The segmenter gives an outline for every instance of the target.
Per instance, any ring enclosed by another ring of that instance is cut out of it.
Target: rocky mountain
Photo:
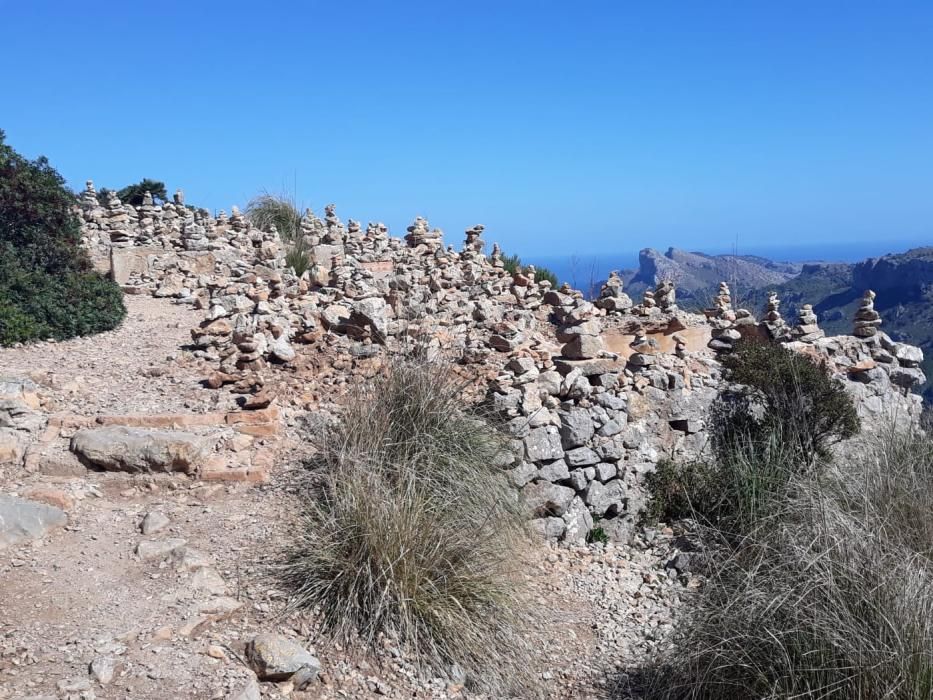
[[[800,263],[775,262],[763,257],[744,255],[712,255],[696,252],[690,252],[671,247],[664,254],[652,248],[642,249],[639,254],[639,266],[637,270],[625,271],[623,275],[628,293],[637,299],[649,287],[653,289],[659,280],[672,280],[676,283],[678,295],[682,302],[692,300],[699,302],[713,297],[709,290],[714,290],[723,279],[737,290],[779,285],[791,279],[801,272],[802,267]]]

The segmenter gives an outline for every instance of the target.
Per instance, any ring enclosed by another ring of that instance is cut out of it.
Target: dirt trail
[[[309,692],[293,692],[288,684],[260,684],[262,698],[470,698],[463,689],[439,679],[420,679],[405,659],[350,655],[330,642],[314,642],[307,618],[281,618],[283,596],[265,570],[291,526],[296,501],[288,486],[298,454],[282,452],[267,485],[205,482],[185,475],[136,475],[86,470],[75,462],[47,463],[36,471],[0,466],[0,492],[54,502],[68,511],[69,525],[28,544],[0,550],[0,698],[124,698],[136,700],[257,697],[237,694],[254,681],[252,672],[241,662],[245,642],[258,632],[275,632],[293,637],[322,659],[322,679]],[[157,298],[128,296],[128,319],[119,329],[90,338],[0,350],[0,376],[30,377],[39,384],[44,412],[90,417],[132,413],[204,413],[235,409],[234,394],[202,388],[203,368],[180,349],[190,341],[189,329],[200,319],[201,313]],[[583,548],[575,551],[542,549],[530,574],[541,592],[540,605],[561,609],[561,626],[542,644],[551,698],[602,697],[598,684],[623,650],[645,645],[632,626],[648,618],[655,629],[669,623],[665,608],[655,604],[663,587],[645,573],[659,568],[657,554]],[[139,529],[145,516],[154,511],[167,517],[168,525],[146,536]],[[66,425],[55,439],[65,453],[70,430]],[[163,548],[150,557],[145,547]]]

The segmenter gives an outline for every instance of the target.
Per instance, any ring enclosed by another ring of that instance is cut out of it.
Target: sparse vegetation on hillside
[[[61,339],[112,329],[120,323],[125,314],[121,291],[117,285],[93,271],[88,254],[81,248],[79,225],[73,213],[74,197],[64,186],[64,181],[43,156],[30,162],[5,143],[4,133],[0,130],[0,345],[49,338]]]
[[[262,230],[269,230],[274,226],[287,247],[286,262],[300,277],[310,266],[310,253],[304,241],[301,230],[302,213],[294,198],[287,195],[273,195],[266,192],[250,200],[246,211],[247,215],[255,226]]]
[[[531,622],[516,570],[526,543],[522,514],[496,460],[504,444],[493,428],[463,410],[458,380],[445,365],[401,359],[390,365],[386,374],[357,389],[348,399],[340,421],[317,428],[309,436],[318,452],[310,466],[310,483],[300,526],[281,572],[294,607],[317,610],[325,629],[344,641],[359,638],[372,645],[384,634],[397,639],[426,669],[447,676],[453,663],[465,670],[469,684],[497,694],[529,688],[529,640],[521,631]]]
[[[743,698],[893,698],[897,700],[933,699],[933,534],[928,515],[933,506],[933,445],[928,436],[892,432],[865,442],[820,478],[804,475],[793,478],[778,507],[717,561],[693,609],[671,641],[670,651],[648,672],[637,696],[653,700]]]
[[[619,696],[650,700],[718,700],[728,698],[890,698],[904,700],[933,699],[933,534],[928,515],[933,506],[933,442],[928,435],[896,429],[846,445],[844,459],[831,461],[831,444],[859,430],[853,405],[841,388],[819,367],[771,346],[744,344],[737,354],[725,360],[729,377],[755,389],[726,400],[711,427],[716,455],[714,466],[661,464],[654,478],[656,512],[673,517],[696,516],[712,558],[706,582],[667,643],[667,650],[646,670],[627,677]]]

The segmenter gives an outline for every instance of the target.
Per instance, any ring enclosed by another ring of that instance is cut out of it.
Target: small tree
[[[79,224],[73,213],[74,195],[65,188],[63,179],[43,156],[30,162],[5,143],[5,134],[0,130],[0,345],[51,337],[61,339],[110,329],[119,324],[125,314],[121,290],[116,284],[93,271],[89,257],[82,247]]]
[[[135,206],[139,206],[143,203],[145,194],[148,191],[158,203],[164,203],[168,201],[168,197],[165,184],[162,182],[144,178],[138,183],[126,186],[118,191],[117,195],[122,202]]]

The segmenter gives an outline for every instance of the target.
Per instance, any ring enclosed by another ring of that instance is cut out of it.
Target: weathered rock
[[[164,514],[158,511],[150,511],[144,518],[141,524],[141,530],[142,534],[147,535],[156,533],[167,527],[170,523],[169,518]]]
[[[179,471],[190,473],[196,471],[209,456],[212,446],[209,440],[191,433],[119,426],[78,430],[71,441],[71,448],[85,463],[108,470],[120,470],[134,473],[145,472],[166,472]]]
[[[246,652],[247,659],[259,678],[268,681],[285,681],[303,669],[308,669],[316,676],[321,667],[319,660],[294,641],[280,635],[268,633],[256,636],[249,642]]]
[[[43,537],[50,529],[63,526],[67,523],[67,515],[61,510],[52,506],[5,495],[0,495],[0,549],[27,541]]]
[[[171,539],[143,541],[138,544],[135,551],[142,560],[165,559],[172,555],[175,551],[180,550],[186,543],[185,539],[175,538],[169,538]]]
[[[592,418],[587,410],[580,408],[573,408],[560,414],[560,430],[561,442],[564,449],[570,449],[584,445],[594,435],[594,427]]]
[[[560,459],[563,455],[560,437],[556,430],[546,427],[532,429],[524,441],[526,455],[529,460],[534,462]]]
[[[567,511],[575,495],[574,489],[542,481],[526,485],[522,490],[522,495],[529,509],[535,517],[555,516],[560,517]]]

